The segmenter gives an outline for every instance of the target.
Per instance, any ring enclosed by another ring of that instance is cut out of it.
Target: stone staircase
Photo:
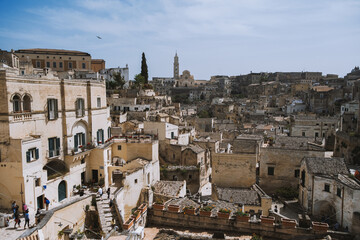
[[[119,227],[120,224],[114,205],[110,209],[110,199],[107,198],[107,194],[105,192],[102,197],[98,196],[96,197],[97,207],[99,217],[102,230],[105,234],[109,233],[113,228],[112,223],[111,224],[112,219],[115,219],[116,224],[115,225]],[[113,190],[111,187],[111,191],[110,198],[113,198]],[[122,228],[117,228],[120,229]]]

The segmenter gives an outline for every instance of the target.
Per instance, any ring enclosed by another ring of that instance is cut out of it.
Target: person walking
[[[48,207],[49,207],[50,202],[45,196],[44,201],[44,202],[46,206],[46,211],[48,211]]]
[[[17,223],[20,228],[21,219],[20,221],[19,207],[20,206],[16,205],[15,210],[14,217],[15,215],[15,221],[14,228],[16,228],[16,224],[17,226]]]
[[[107,193],[108,197],[107,196],[108,200],[110,197],[110,187],[107,189]]]
[[[103,191],[101,187],[98,189],[98,193],[100,197],[100,199],[102,199]]]
[[[24,230],[26,227],[27,224],[29,229],[29,221],[30,223],[29,215],[29,211],[28,208],[25,212],[24,217],[25,217],[25,221]]]
[[[16,205],[16,201],[13,201],[12,205],[13,217],[15,219]]]
[[[24,203],[23,202],[22,208],[23,212],[23,214],[24,216],[27,209],[28,211],[28,208],[26,204]]]

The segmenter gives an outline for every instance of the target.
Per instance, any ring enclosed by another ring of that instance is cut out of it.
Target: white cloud
[[[19,29],[0,29],[0,35],[9,39],[23,39],[31,45],[46,47],[77,49],[90,52],[93,56],[106,58],[108,66],[117,66],[129,62],[133,75],[139,71],[139,60],[141,52],[145,51],[148,57],[150,71],[153,76],[171,76],[173,51],[178,50],[182,67],[190,69],[196,77],[205,79],[214,74],[234,74],[245,73],[251,70],[263,71],[302,70],[303,66],[313,66],[314,70],[345,74],[359,60],[354,52],[359,51],[360,1],[324,0],[313,1],[263,0],[150,0],[117,1],[113,0],[77,0],[61,7],[49,6],[28,9],[29,14],[41,22],[37,24],[19,25]],[[349,64],[349,69],[338,68],[341,57]],[[338,58],[330,58],[335,50]],[[101,41],[96,38],[97,34],[103,37]],[[328,64],[320,64],[321,60]]]

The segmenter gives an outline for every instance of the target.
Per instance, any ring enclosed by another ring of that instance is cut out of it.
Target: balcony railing
[[[32,118],[32,113],[28,112],[24,113],[14,113],[13,117],[13,121],[20,121],[31,120]]]

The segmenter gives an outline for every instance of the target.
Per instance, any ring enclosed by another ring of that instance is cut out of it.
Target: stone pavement
[[[21,236],[28,228],[27,226],[24,230],[24,227],[25,221],[23,217],[20,217],[21,221],[20,227],[14,228],[15,221],[13,220],[15,219],[11,219],[8,227],[6,227],[0,228],[0,239],[5,240],[14,240]],[[30,227],[34,225],[35,224],[35,220],[33,219],[34,218],[30,219]],[[20,215],[22,216],[22,214]]]

